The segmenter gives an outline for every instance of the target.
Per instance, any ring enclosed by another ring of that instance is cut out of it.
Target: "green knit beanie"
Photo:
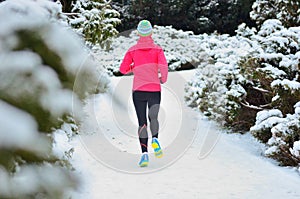
[[[147,20],[143,20],[139,22],[137,29],[139,35],[144,37],[147,36],[148,36],[152,34],[152,27],[151,23]]]

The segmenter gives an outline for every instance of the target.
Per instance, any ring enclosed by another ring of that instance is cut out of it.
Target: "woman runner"
[[[139,141],[141,146],[142,156],[139,164],[142,168],[148,166],[149,161],[148,152],[147,116],[146,114],[148,105],[148,117],[150,125],[150,129],[152,134],[152,146],[155,156],[159,158],[163,155],[161,147],[158,140],[159,127],[158,116],[161,98],[161,85],[167,81],[168,71],[168,64],[163,51],[161,47],[155,44],[152,38],[152,32],[153,32],[151,23],[147,20],[143,20],[138,23],[137,32],[140,37],[136,44],[127,51],[123,60],[120,66],[120,72],[124,74],[131,72],[134,74],[132,97],[138,120],[139,127],[138,128]]]

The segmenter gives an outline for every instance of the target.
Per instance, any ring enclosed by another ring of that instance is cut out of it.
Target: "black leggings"
[[[138,91],[134,91],[133,94],[133,101],[135,108],[138,120],[139,126],[138,131],[139,139],[141,146],[142,152],[147,152],[148,135],[147,130],[147,104],[148,106],[148,116],[150,123],[150,128],[152,135],[152,137],[158,137],[159,124],[158,119],[158,114],[160,105],[161,97],[161,92],[154,92]]]

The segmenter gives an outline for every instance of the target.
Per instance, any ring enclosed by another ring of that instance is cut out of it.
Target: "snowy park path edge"
[[[149,168],[139,168],[137,164],[139,157],[139,147],[134,126],[135,118],[133,110],[126,109],[127,103],[130,108],[130,87],[125,91],[113,96],[107,94],[96,97],[93,102],[87,105],[86,110],[89,114],[81,130],[84,134],[73,140],[75,150],[73,162],[76,172],[82,179],[82,187],[72,197],[77,198],[151,198],[155,197],[160,199],[169,198],[218,198],[222,199],[247,198],[300,198],[300,177],[291,169],[279,167],[270,160],[263,157],[260,149],[261,145],[248,134],[244,135],[229,135],[224,133],[212,122],[204,118],[200,113],[189,108],[184,105],[184,83],[192,76],[193,71],[170,73],[169,81],[163,89],[168,90],[163,96],[161,116],[162,124],[161,141],[166,150],[164,160],[157,160],[151,155]],[[126,105],[116,114],[126,122],[112,120],[114,110],[110,109],[114,96]],[[131,85],[132,77],[112,78],[113,87],[122,86],[127,87]],[[170,109],[167,104],[173,105],[180,104],[185,117],[183,122],[178,121],[178,109]],[[168,129],[176,128],[176,122],[182,124],[184,130],[174,135],[169,134]],[[180,146],[180,142],[186,143],[184,148],[179,148],[183,153],[176,152],[176,146]],[[100,161],[103,157],[107,158],[106,162]],[[166,115],[173,111],[173,117]],[[117,158],[122,158],[121,164]],[[118,169],[114,168],[116,161]],[[132,132],[128,133],[129,128]]]

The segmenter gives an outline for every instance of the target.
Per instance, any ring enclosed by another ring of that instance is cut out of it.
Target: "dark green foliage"
[[[254,1],[249,0],[247,1],[225,1],[220,0],[215,3],[211,1],[195,1],[190,8],[188,14],[189,18],[192,22],[190,25],[192,30],[196,30],[197,33],[201,33],[210,32],[216,30],[221,33],[225,33],[234,34],[234,30],[236,29],[238,25],[244,22],[248,24],[248,25],[252,25],[252,23],[249,19],[248,13],[249,13],[251,6]]]
[[[251,26],[255,24],[249,19],[249,13],[251,9],[251,6],[254,0],[244,0],[232,1],[219,0],[215,1],[203,0],[199,1],[195,0],[189,0],[185,1],[177,0],[133,0],[124,6],[119,0],[117,4],[120,9],[121,15],[122,23],[118,28],[122,31],[135,28],[139,20],[145,18],[149,20],[154,24],[159,25],[172,25],[175,29],[191,30],[197,34],[202,33],[209,33],[215,31],[215,30],[221,33],[227,33],[234,34],[234,31],[240,23],[244,22]]]
[[[72,9],[72,4],[77,0],[60,0],[60,1],[62,5],[63,6],[62,11],[66,13],[71,13]]]
[[[271,132],[271,128],[265,128],[267,129],[263,129],[259,131],[252,132],[252,135],[256,138],[263,143],[265,143],[266,144],[272,136]]]
[[[298,90],[287,89],[282,86],[277,86],[276,85],[275,90],[278,94],[280,97],[275,101],[273,103],[274,108],[277,108],[281,110],[284,115],[295,112],[294,111],[294,107],[293,106],[299,101],[300,97],[300,91]]]

